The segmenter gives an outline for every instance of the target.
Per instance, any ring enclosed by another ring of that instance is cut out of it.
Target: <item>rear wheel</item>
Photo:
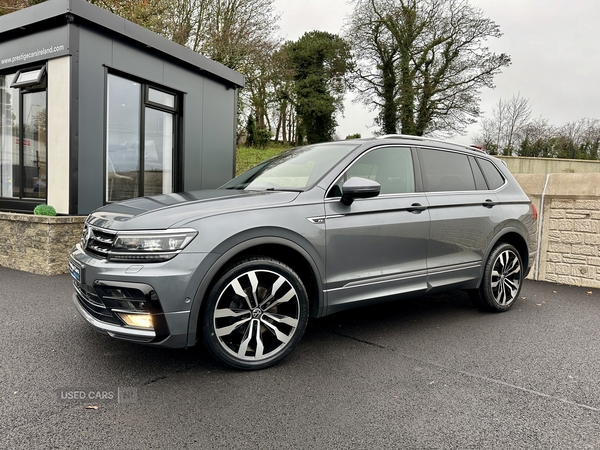
[[[300,340],[305,330],[308,318],[308,296],[300,278],[291,268],[280,262],[269,258],[260,257],[247,259],[232,267],[220,278],[211,291],[204,309],[202,333],[205,346],[216,359],[232,367],[242,369],[261,369],[277,363],[287,356]]]
[[[508,310],[514,303],[517,299],[521,288],[524,272],[521,257],[515,247],[507,243],[500,243],[492,251],[485,265],[483,278],[478,289],[469,291],[469,294],[474,304],[488,310],[493,311],[500,312]]]

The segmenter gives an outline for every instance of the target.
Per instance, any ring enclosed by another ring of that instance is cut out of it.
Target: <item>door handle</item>
[[[407,209],[408,212],[411,212],[415,214],[418,214],[427,209],[427,206],[424,206],[418,203],[414,203],[408,208]]]
[[[484,203],[482,205],[487,208],[491,208],[499,203],[493,201],[490,199],[486,199]]]

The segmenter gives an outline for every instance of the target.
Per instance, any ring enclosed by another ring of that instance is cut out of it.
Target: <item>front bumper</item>
[[[94,329],[115,338],[164,347],[179,348],[188,346],[188,333],[190,311],[197,287],[202,276],[197,269],[206,254],[192,253],[181,253],[171,260],[163,263],[139,264],[116,263],[85,253],[79,244],[73,250],[69,260],[69,269],[73,278],[74,292],[72,299],[78,312]],[[122,318],[122,313],[142,314],[151,316],[152,327],[145,328],[128,325]]]
[[[83,305],[77,292],[72,294],[72,299],[78,311],[83,318],[97,330],[112,337],[136,341],[144,343],[149,343],[156,339],[156,333],[152,330],[145,330],[133,328],[129,328],[122,326],[101,321],[92,316]]]

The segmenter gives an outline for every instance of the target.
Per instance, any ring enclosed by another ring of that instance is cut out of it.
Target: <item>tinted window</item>
[[[487,190],[488,188],[487,184],[481,170],[480,166],[476,162],[474,157],[469,157],[469,162],[471,166],[475,180],[477,190]]]
[[[504,184],[504,179],[498,170],[490,161],[479,158],[478,157],[478,161],[482,169],[488,184],[489,189],[493,190],[497,189]]]
[[[425,149],[421,149],[421,160],[426,190],[430,192],[461,191],[475,190],[475,183],[472,170],[467,156],[463,154],[436,150]]]
[[[379,148],[371,151],[359,158],[343,175],[329,192],[328,197],[334,197],[341,196],[342,186],[345,181],[353,177],[360,177],[376,181],[381,185],[381,190],[380,195],[410,193],[415,191],[414,172],[411,152],[409,147],[390,147],[388,148]]]

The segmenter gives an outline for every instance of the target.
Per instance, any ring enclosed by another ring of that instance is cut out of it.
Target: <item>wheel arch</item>
[[[508,243],[512,245],[516,248],[520,255],[522,264],[528,265],[529,251],[526,240],[521,230],[515,227],[510,226],[508,227],[502,228],[501,232],[496,235],[488,247],[484,256],[480,276],[477,285],[478,288],[483,277],[483,272],[487,261],[491,253],[496,246],[501,243]]]
[[[212,287],[227,270],[236,262],[251,256],[266,256],[280,261],[294,270],[303,282],[309,298],[309,317],[319,317],[324,315],[325,306],[321,274],[324,268],[320,258],[310,253],[308,249],[312,249],[316,253],[312,246],[305,238],[301,238],[300,243],[281,235],[278,231],[270,230],[261,236],[249,236],[245,233],[235,236],[220,244],[213,252],[220,255],[207,271],[196,291],[191,308],[188,329],[188,346],[192,346],[196,343],[200,318],[205,300]]]

